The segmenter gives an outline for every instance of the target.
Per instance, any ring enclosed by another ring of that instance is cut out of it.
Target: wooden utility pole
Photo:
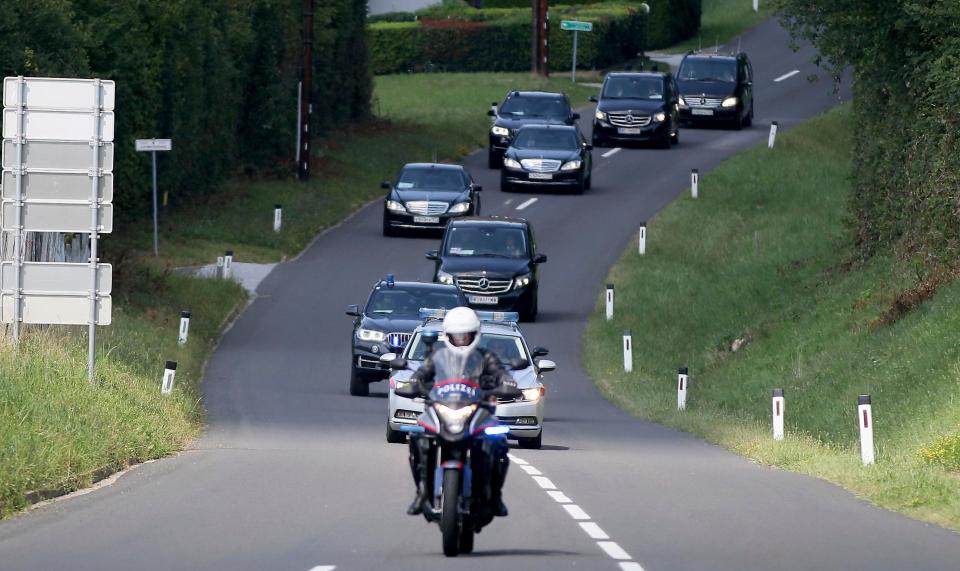
[[[532,0],[532,23],[531,70],[532,74],[546,77],[549,75],[548,58],[548,33],[549,29],[548,12],[548,0]]]
[[[302,93],[300,105],[300,134],[301,146],[299,156],[298,175],[300,180],[305,181],[310,178],[310,169],[311,147],[310,127],[312,110],[313,33],[314,0],[303,0],[302,63]]]

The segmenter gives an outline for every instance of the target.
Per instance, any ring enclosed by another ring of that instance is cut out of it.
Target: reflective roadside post
[[[633,369],[632,354],[632,335],[630,329],[625,329],[623,337],[623,345],[624,371],[629,374]]]
[[[873,436],[873,428],[871,399],[870,395],[859,395],[858,400],[858,422],[860,429],[861,451],[862,463],[865,465],[871,465],[875,463]]]
[[[782,388],[775,388],[772,392],[772,408],[773,430],[773,439],[781,442],[784,438],[784,406],[785,408],[784,392]]]
[[[648,45],[649,23],[649,16],[651,9],[649,5],[645,2],[640,4],[640,8],[644,15],[644,33],[643,42],[641,48],[641,59],[640,64],[642,70],[644,67],[646,46]]]
[[[774,149],[775,141],[778,129],[778,122],[774,120],[771,124],[770,130],[768,138],[768,149]]]
[[[188,338],[189,326],[191,316],[191,312],[188,310],[182,310],[181,313],[180,325],[179,329],[178,344],[182,346],[186,344]]]
[[[678,369],[678,384],[677,407],[679,411],[685,410],[686,404],[688,385],[688,367],[682,367]]]
[[[614,284],[607,284],[606,289],[606,320],[608,321],[612,320],[613,316],[614,308]]]
[[[166,395],[170,394],[172,391],[175,379],[175,375],[177,367],[177,361],[167,361],[165,367],[162,381],[161,394]]]
[[[274,214],[273,229],[275,233],[280,233],[282,226],[282,208],[280,204],[276,204],[274,210]]]
[[[699,173],[698,169],[692,169],[691,174],[691,195],[694,199],[698,198]]]
[[[638,239],[638,249],[639,255],[645,255],[646,245],[646,222],[641,222],[639,230]]]

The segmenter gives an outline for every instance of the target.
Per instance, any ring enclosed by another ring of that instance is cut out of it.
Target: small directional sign
[[[577,21],[572,21],[563,20],[561,23],[561,30],[570,31],[577,31],[588,32],[592,31],[593,24],[591,22]]]
[[[170,151],[172,148],[172,139],[137,139],[135,142],[135,149],[140,152],[153,151]]]

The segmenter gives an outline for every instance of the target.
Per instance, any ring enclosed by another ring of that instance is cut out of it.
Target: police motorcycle
[[[492,467],[487,465],[490,457],[483,447],[499,444],[504,446],[509,427],[499,424],[494,414],[497,397],[518,396],[518,389],[502,386],[492,391],[482,391],[475,374],[471,377],[471,360],[452,357],[433,361],[436,373],[433,387],[428,395],[421,395],[415,383],[405,383],[395,389],[398,395],[410,398],[424,397],[424,413],[420,415],[417,426],[403,427],[406,432],[418,433],[424,455],[421,461],[427,463],[428,481],[423,483],[432,492],[424,503],[422,513],[428,522],[437,522],[441,530],[444,555],[450,557],[472,552],[475,534],[494,519],[489,475]],[[424,331],[422,338],[429,355],[438,338],[437,333]],[[393,369],[407,369],[406,359],[398,358],[390,362]],[[528,363],[517,361],[508,367],[514,369],[524,369]],[[493,439],[503,439],[497,444]]]

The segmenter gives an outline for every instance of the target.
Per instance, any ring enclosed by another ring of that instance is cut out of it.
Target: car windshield
[[[604,85],[601,98],[610,99],[636,99],[663,100],[664,94],[663,79],[656,77],[608,77]]]
[[[686,60],[679,71],[678,79],[682,80],[711,82],[717,82],[732,83],[736,81],[736,63],[732,60]]]
[[[420,308],[437,308],[450,309],[462,305],[460,297],[455,291],[438,291],[434,289],[412,289],[384,288],[380,287],[373,292],[368,302],[365,313],[369,315],[375,315],[388,316],[396,318],[405,318],[418,319]]]
[[[517,227],[475,226],[450,226],[447,234],[445,254],[450,256],[467,257],[490,257],[513,258],[518,259],[528,257],[528,247],[524,230]]]
[[[500,359],[501,363],[507,364],[519,360],[528,361],[521,337],[511,335],[490,333],[481,333],[478,346],[492,352]],[[406,359],[416,361],[424,360],[425,344],[419,342],[421,338],[419,332],[410,342]],[[445,342],[442,335],[437,342],[439,347]]]
[[[564,99],[557,97],[512,97],[505,100],[500,109],[499,114],[517,118],[526,117],[556,118],[565,120],[571,115],[570,107]]]
[[[519,149],[562,150],[576,150],[579,146],[578,138],[574,132],[569,130],[551,129],[538,128],[534,129],[527,128],[520,130],[512,146]]]
[[[462,173],[456,170],[428,168],[407,168],[402,171],[397,183],[397,189],[406,190],[440,190],[461,189],[466,185]]]

